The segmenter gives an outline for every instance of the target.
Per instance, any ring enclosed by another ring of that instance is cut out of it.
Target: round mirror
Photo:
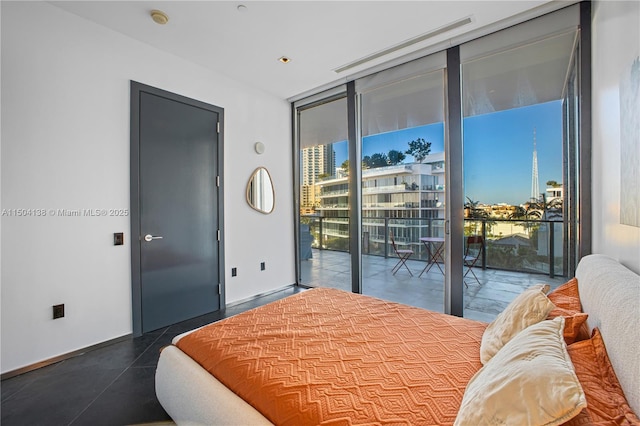
[[[259,167],[253,173],[247,185],[246,194],[248,204],[254,209],[262,213],[268,214],[273,211],[275,203],[275,193],[270,175],[267,169],[263,167]]]

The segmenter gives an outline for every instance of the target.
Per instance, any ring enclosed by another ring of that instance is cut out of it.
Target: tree
[[[477,219],[470,221],[466,222],[467,233],[466,231],[464,235],[477,235],[478,231],[478,223],[486,222],[487,228],[487,232],[490,232],[491,226],[492,223],[488,222],[489,215],[486,210],[479,207],[479,201],[474,201],[467,196],[467,201],[464,205],[465,213],[465,219]]]
[[[526,209],[522,206],[514,206],[515,208],[509,216],[510,221],[511,220],[520,219],[526,219],[527,217],[527,213]]]
[[[564,205],[564,202],[562,198],[554,198],[546,203],[546,210],[553,210],[562,213]]]
[[[490,215],[483,209],[478,207],[480,201],[474,201],[467,196],[467,201],[464,205],[465,210],[467,210],[467,214],[466,217],[472,219],[487,219]]]
[[[525,212],[526,219],[532,219],[537,220],[541,219],[546,208],[546,203],[538,200],[539,201],[530,201],[524,204]]]
[[[426,142],[423,138],[419,138],[408,143],[409,149],[404,153],[411,155],[415,158],[416,162],[420,163],[428,156],[430,152],[431,142]]]
[[[383,167],[389,165],[389,160],[386,154],[384,153],[376,153],[371,156],[371,160],[373,165],[372,167]]]
[[[389,165],[389,160],[386,154],[382,153],[376,153],[369,156],[363,157],[362,163],[364,168],[372,168],[383,167]]]
[[[391,150],[388,152],[388,156],[389,164],[392,165],[396,165],[402,163],[405,159],[406,158],[405,154],[399,151],[395,150]]]
[[[349,174],[349,160],[347,159],[341,164],[341,168],[344,172],[344,176],[348,176]]]
[[[541,218],[542,214],[539,209],[539,203],[534,203],[528,202],[523,205],[517,206],[514,211],[510,214],[509,219],[514,220],[523,220],[525,223],[525,228],[527,232],[529,236],[532,229],[532,225],[530,220],[538,220]]]
[[[557,188],[562,186],[563,185],[554,180],[550,180],[546,182],[546,185],[553,188]]]
[[[542,219],[547,220],[550,218],[549,213],[552,213],[551,217],[555,217],[562,216],[563,212],[564,203],[562,198],[552,198],[551,200],[547,201],[545,194],[542,194],[542,199],[537,203],[535,205],[531,205],[531,208],[535,208],[538,215],[538,219]]]

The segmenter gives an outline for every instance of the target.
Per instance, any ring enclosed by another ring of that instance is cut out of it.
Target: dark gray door
[[[139,199],[139,271],[141,332],[147,332],[220,309],[218,220],[219,208],[217,179],[218,173],[218,132],[219,112],[176,96],[168,97],[142,90],[137,94],[139,103],[138,131],[139,147],[138,195]]]

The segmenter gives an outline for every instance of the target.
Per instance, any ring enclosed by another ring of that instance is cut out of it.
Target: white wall
[[[1,209],[50,209],[129,208],[129,80],[134,80],[225,108],[225,219],[226,287],[228,303],[295,282],[294,266],[290,115],[288,102],[214,73],[41,2],[2,2],[2,100]],[[130,225],[128,217],[14,217],[5,214],[2,218],[1,277],[1,372],[7,372],[52,357],[131,333]],[[244,188],[251,173],[259,164],[268,167],[276,187],[276,208],[272,215],[263,215],[247,207]],[[66,317],[52,321],[52,304],[65,303]],[[125,246],[112,246],[112,232],[125,231]],[[259,140],[266,144],[266,152],[258,157],[252,145]],[[231,267],[238,267],[238,277],[230,277]],[[265,272],[258,270],[261,260],[268,264]]]
[[[593,128],[592,172],[593,176],[593,252],[608,255],[617,259],[635,272],[640,273],[640,228],[620,224],[620,167],[621,163],[620,140],[620,83],[624,72],[628,72],[630,66],[640,52],[640,2],[600,1],[593,4],[592,50]]]

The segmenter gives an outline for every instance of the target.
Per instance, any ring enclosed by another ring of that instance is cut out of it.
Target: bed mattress
[[[182,337],[175,345],[225,386],[274,424],[283,425],[322,424],[453,424],[468,380],[480,369],[479,347],[486,324],[333,289],[317,288],[269,304],[201,328]]]

